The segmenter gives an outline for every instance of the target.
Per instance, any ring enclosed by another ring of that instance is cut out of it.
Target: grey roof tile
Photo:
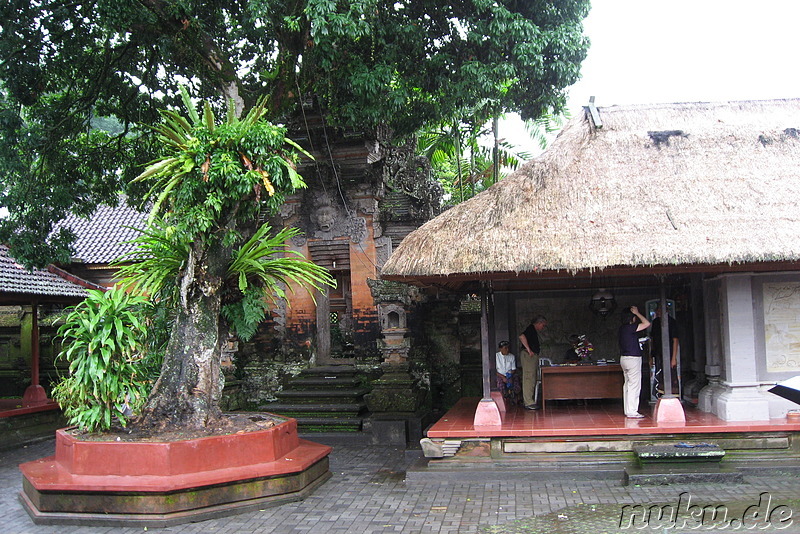
[[[35,269],[31,271],[27,269],[10,255],[8,247],[0,244],[0,293],[11,293],[35,296],[70,297],[83,298],[87,296],[87,287],[97,287],[92,283],[82,280],[56,268],[48,269]]]
[[[127,242],[140,235],[134,228],[144,229],[146,221],[147,214],[128,206],[123,196],[118,207],[101,206],[87,219],[74,216],[68,217],[62,225],[68,227],[77,235],[74,245],[76,252],[75,256],[85,263],[94,264],[103,264],[110,263],[136,248]]]

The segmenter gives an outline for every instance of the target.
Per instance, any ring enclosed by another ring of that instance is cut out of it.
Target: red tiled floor
[[[567,435],[573,436],[659,434],[800,431],[800,423],[787,423],[785,419],[761,421],[724,421],[711,414],[700,411],[690,406],[684,406],[686,422],[655,424],[648,410],[642,410],[645,419],[629,419],[624,416],[620,401],[588,401],[587,406],[579,406],[568,401],[560,402],[549,402],[545,411],[531,411],[518,407],[512,408],[502,415],[502,425],[497,427],[474,427],[473,420],[478,398],[463,398],[427,431],[427,437],[434,438],[508,437],[537,437]]]

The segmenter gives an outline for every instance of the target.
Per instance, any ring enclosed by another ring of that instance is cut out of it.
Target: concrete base
[[[502,422],[499,409],[494,400],[490,398],[491,399],[482,399],[478,404],[474,419],[474,427],[489,426],[501,426]]]
[[[421,410],[416,412],[393,412],[373,413],[365,424],[371,434],[369,438],[374,445],[403,448],[418,448],[419,441],[423,436],[423,430],[430,422],[430,413]]]
[[[405,448],[407,443],[406,420],[376,420],[372,421],[371,425],[372,435],[372,443],[376,445]]]
[[[24,480],[20,500],[36,524],[96,524],[122,526],[167,526],[250,510],[254,507],[300,499],[330,477],[328,458],[331,448],[298,438],[296,420],[289,419],[273,427],[253,432],[165,442],[86,441],[79,439],[64,428],[56,432],[56,455],[20,465]]]
[[[678,397],[661,397],[656,403],[653,414],[653,418],[656,423],[660,425],[665,424],[685,424],[686,421],[684,409]]]
[[[42,386],[37,384],[38,385],[32,385],[27,387],[23,395],[23,402],[28,405],[35,404],[43,404],[48,402],[47,394]]]
[[[705,412],[711,413],[715,413],[717,400],[725,388],[720,383],[718,377],[709,377],[709,383],[701,389],[698,395],[698,409]]]
[[[19,447],[31,443],[51,439],[58,428],[64,428],[67,422],[56,403],[48,403],[24,406],[21,401],[17,403],[0,402],[0,408],[4,408],[3,403],[11,408],[0,411],[0,451]]]

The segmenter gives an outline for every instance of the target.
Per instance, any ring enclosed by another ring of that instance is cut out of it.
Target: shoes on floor
[[[634,413],[636,414],[626,414],[627,419],[628,418],[635,419],[640,419],[645,417],[645,416],[639,413]]]
[[[539,406],[535,405],[527,405],[523,407],[528,410],[538,410],[539,408]]]

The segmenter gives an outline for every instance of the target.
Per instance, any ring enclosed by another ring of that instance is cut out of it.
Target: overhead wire
[[[327,154],[332,172],[336,183],[337,189],[345,211],[349,219],[353,219],[353,214],[347,203],[342,189],[341,180],[336,166],[334,161],[326,126],[326,122],[324,114],[320,111],[323,133],[323,137],[325,141]],[[315,150],[307,118],[303,104],[303,94],[295,77],[295,82],[297,90],[300,107],[304,122],[306,132],[312,152]],[[367,259],[372,268],[378,273],[379,269],[376,263],[369,257],[360,241],[356,243],[362,253],[359,259],[365,267],[367,264],[363,262],[363,258]],[[318,180],[326,196],[328,196],[328,192],[319,169],[319,164],[316,160],[314,164]]]

